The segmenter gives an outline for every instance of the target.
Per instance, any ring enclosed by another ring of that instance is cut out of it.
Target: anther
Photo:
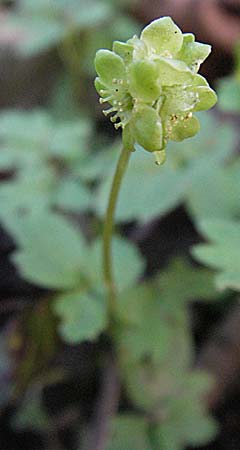
[[[117,131],[120,127],[122,127],[123,126],[122,122],[118,122],[120,123],[115,123],[114,126]]]
[[[104,110],[102,111],[105,116],[106,116],[111,113],[116,111],[116,108],[112,107],[112,108],[107,109],[109,110]]]

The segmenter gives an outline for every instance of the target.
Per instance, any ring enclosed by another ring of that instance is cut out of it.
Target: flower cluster
[[[192,112],[210,109],[216,102],[217,98],[215,93],[209,86],[205,78],[197,73],[201,63],[207,58],[212,48],[208,45],[196,42],[193,34],[183,34],[170,17],[164,17],[151,22],[142,32],[140,38],[134,36],[125,43],[117,41],[113,42],[113,51],[101,49],[96,54],[95,65],[98,76],[95,81],[95,85],[100,97],[100,103],[110,103],[110,108],[103,111],[105,115],[112,114],[110,119],[115,125],[115,129],[122,128],[124,145],[134,149],[134,144],[138,143],[146,150],[155,153],[157,163],[161,164],[165,159],[165,148],[169,139],[179,141],[194,136],[199,130],[199,122]]]

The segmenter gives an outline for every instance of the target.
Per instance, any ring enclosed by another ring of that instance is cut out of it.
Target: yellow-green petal
[[[172,128],[170,133],[169,134],[169,138],[172,140],[177,141],[181,141],[187,138],[188,138],[192,137],[198,133],[200,128],[200,124],[198,120],[195,116],[191,116],[188,118],[184,118],[181,120],[176,121],[176,122],[171,125]]]
[[[158,79],[159,75],[157,66],[153,62],[145,60],[140,60],[132,63],[129,67],[129,91],[133,98],[136,98],[145,102],[150,103],[156,100],[160,96],[161,92],[161,87],[159,86]]]
[[[186,63],[195,74],[198,71],[201,64],[207,58],[211,51],[211,46],[206,44],[198,43],[200,42],[195,42],[195,38],[193,34],[187,34],[183,36],[183,44],[181,49],[177,57]]]
[[[119,41],[114,41],[113,46],[113,52],[114,52],[121,57],[126,64],[128,64],[132,59],[133,51],[134,47],[132,45]]]
[[[115,80],[119,81],[126,79],[126,70],[125,65],[123,60],[120,56],[109,50],[101,49],[96,53],[95,62],[95,68],[98,75],[102,83],[106,84],[108,86],[112,86]]]
[[[214,90],[207,86],[198,86],[196,87],[192,87],[192,92],[196,92],[197,96],[197,102],[194,108],[194,111],[198,111],[207,110],[211,108],[216,104],[217,100],[217,96]]]
[[[151,108],[150,106],[144,105],[138,105],[133,112],[132,119],[132,129],[136,142],[140,145],[146,150],[151,152],[156,151],[162,150],[163,146],[162,143],[163,139],[162,132],[162,124],[160,118],[155,109]]]
[[[193,79],[193,74],[184,62],[168,58],[160,57],[154,61],[158,67],[159,73],[159,81],[162,86],[168,86],[184,84],[190,84]]]
[[[142,31],[140,39],[145,42],[150,52],[162,55],[168,56],[167,53],[174,55],[179,52],[182,46],[183,40],[182,32],[170,17],[163,17],[152,22]]]

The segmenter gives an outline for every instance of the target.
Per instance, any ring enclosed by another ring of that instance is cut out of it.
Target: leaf
[[[169,265],[166,270],[161,272],[156,281],[164,301],[169,308],[181,308],[186,302],[197,300],[208,301],[215,300],[219,295],[216,291],[214,283],[214,275],[212,271],[203,268],[195,267],[182,258],[175,258]]]
[[[216,285],[221,289],[231,288],[236,290],[240,290],[240,255],[239,251],[240,245],[240,225],[239,221],[219,219],[206,219],[199,223],[199,228],[202,233],[210,242],[207,244],[202,244],[193,248],[193,254],[197,260],[218,270],[218,274],[216,276]]]
[[[68,3],[64,0],[59,1],[53,0],[46,2],[41,0],[41,3],[30,0],[21,0],[18,13],[13,12],[8,14],[8,25],[18,33],[19,37],[16,47],[21,54],[29,57],[44,52],[62,42],[73,31],[78,32],[84,29],[101,24],[111,16],[112,8],[106,2],[100,1],[90,0],[87,6],[83,0],[68,0]]]
[[[227,218],[231,219],[240,215],[240,207],[239,203],[240,193],[239,174],[240,166],[239,161],[237,158],[234,163],[225,167],[215,167],[212,171],[212,176],[209,176],[209,172],[203,173],[201,180],[199,179],[191,188],[187,196],[187,205],[193,218],[197,222],[207,218]]]
[[[29,57],[44,52],[53,47],[63,40],[65,33],[64,24],[52,17],[44,17],[31,15],[30,17],[26,16],[21,16],[13,15],[9,17],[9,25],[15,28],[20,37],[17,43],[16,48],[22,56]]]
[[[54,310],[56,314],[60,317],[61,321],[59,328],[61,335],[65,341],[71,344],[76,344],[83,341],[95,339],[104,329],[107,322],[106,305],[103,297],[100,296],[87,291],[79,291],[77,292],[72,292],[60,295],[55,299]]]
[[[56,194],[54,197],[53,204],[58,207],[66,211],[79,212],[83,210],[87,210],[91,209],[91,207],[93,200],[89,190],[80,182],[78,182],[70,178],[71,179],[66,179],[61,182],[58,189]]]
[[[10,231],[17,241],[20,248],[13,256],[13,260],[16,264],[22,276],[32,283],[45,287],[56,289],[67,289],[72,288],[81,284],[83,268],[84,269],[86,248],[84,241],[79,232],[68,222],[62,217],[52,213],[39,214],[35,214],[25,217],[20,217],[9,225]]]
[[[147,422],[142,417],[131,414],[123,414],[118,416],[113,420],[112,427],[112,435],[109,443],[106,448],[106,450],[151,450],[150,443],[148,439],[147,432],[148,431]]]
[[[54,173],[51,169],[39,167],[37,171],[36,168],[32,168],[28,173],[27,170],[17,178],[1,184],[0,189],[0,201],[2,207],[0,211],[1,220],[8,226],[8,220],[12,214],[19,215],[17,214],[23,212],[25,213],[35,211],[39,212],[50,206],[52,198],[52,194],[54,191],[56,182],[56,178]]]
[[[215,420],[209,416],[204,410],[203,401],[201,397],[209,388],[211,381],[205,373],[192,372],[191,374],[187,375],[183,383],[180,397],[176,395],[171,398],[166,406],[164,418],[156,429],[155,437],[159,446],[167,450],[171,450],[176,448],[176,450],[183,450],[186,445],[204,445],[215,437],[217,430],[217,426]],[[188,387],[188,382],[190,383]]]
[[[89,189],[82,183],[83,176],[75,175],[76,167],[80,166],[87,157],[85,151],[91,130],[90,122],[85,119],[62,122],[54,119],[45,110],[38,110],[27,112],[10,110],[0,114],[0,138],[3,146],[0,150],[0,165],[16,172],[16,176],[1,185],[0,189],[1,207],[0,213],[3,221],[7,223],[9,215],[16,214],[20,211],[30,212],[48,209],[55,205],[64,209],[78,211],[89,208],[92,201]]]
[[[79,120],[65,121],[66,122],[58,121],[51,116],[44,110],[37,109],[30,112],[19,110],[8,110],[0,114],[0,136],[4,150],[9,152],[13,160],[13,168],[25,169],[35,163],[38,167],[40,162],[49,165],[52,157],[57,158],[59,160],[67,161],[68,165],[74,164],[83,158],[84,154],[91,131],[91,122],[84,117]],[[2,149],[0,150],[0,162],[1,158]]]
[[[116,220],[120,222],[128,221],[137,219],[142,222],[153,219],[155,216],[165,214],[182,202],[188,197],[191,190],[195,185],[199,186],[203,176],[212,179],[215,168],[221,166],[228,156],[233,152],[234,146],[234,132],[232,128],[227,125],[221,125],[214,120],[211,115],[201,113],[202,130],[199,135],[188,141],[176,145],[173,143],[168,143],[168,157],[164,166],[158,167],[153,163],[149,162],[149,153],[142,151],[138,146],[136,151],[131,157],[129,167],[122,184],[116,212]],[[103,181],[99,188],[96,203],[97,212],[102,218],[106,208],[107,200],[112,179],[112,173],[108,177],[104,177]]]
[[[176,339],[179,352],[181,355],[181,362],[183,365],[189,360],[191,351],[189,348],[189,336],[187,332],[187,318],[184,309],[177,313],[169,310],[164,298],[161,294],[150,285],[137,286],[133,289],[122,294],[118,300],[118,311],[121,320],[124,320],[125,326],[118,334],[117,339],[119,348],[125,360],[132,364],[145,360],[147,358],[156,363],[162,362],[172,357],[176,350]]]
[[[240,110],[240,80],[235,77],[227,77],[219,81],[218,91],[219,101],[219,107],[224,111],[238,113]]]
[[[128,241],[122,238],[114,238],[113,242],[112,253],[114,277],[116,283],[117,291],[120,292],[136,283],[143,271],[144,267],[144,263],[136,247]],[[103,244],[101,240],[98,240],[94,242],[89,250],[89,255],[85,263],[85,271],[92,284],[101,287],[103,286],[103,273],[102,260]]]
[[[194,268],[183,259],[178,258],[159,275],[151,280],[122,293],[118,298],[118,312],[120,319],[125,325],[124,330],[118,334],[118,342],[120,349],[128,360],[134,363],[149,358],[156,363],[162,362],[173,357],[178,360],[175,354],[177,347],[182,366],[188,364],[192,354],[192,345],[188,331],[188,322],[186,306],[187,301],[204,299],[208,301],[216,298],[217,293],[214,284],[214,274],[207,269]]]

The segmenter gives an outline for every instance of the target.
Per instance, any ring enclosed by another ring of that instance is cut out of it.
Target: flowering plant
[[[180,141],[193,136],[198,132],[200,127],[198,119],[192,112],[210,109],[216,102],[217,98],[215,93],[209,86],[205,78],[197,73],[201,63],[207,58],[212,48],[208,45],[196,42],[194,35],[189,33],[183,34],[170,17],[164,17],[154,21],[144,28],[139,39],[136,35],[125,43],[117,41],[113,42],[113,51],[102,49],[96,53],[95,65],[98,76],[95,81],[95,85],[100,97],[100,103],[109,103],[112,107],[102,112],[106,115],[113,113],[110,120],[115,123],[115,129],[121,127],[123,131],[123,145],[134,151],[134,143],[140,144],[145,150],[155,153],[157,163],[161,164],[165,159],[165,150],[168,140]]]

